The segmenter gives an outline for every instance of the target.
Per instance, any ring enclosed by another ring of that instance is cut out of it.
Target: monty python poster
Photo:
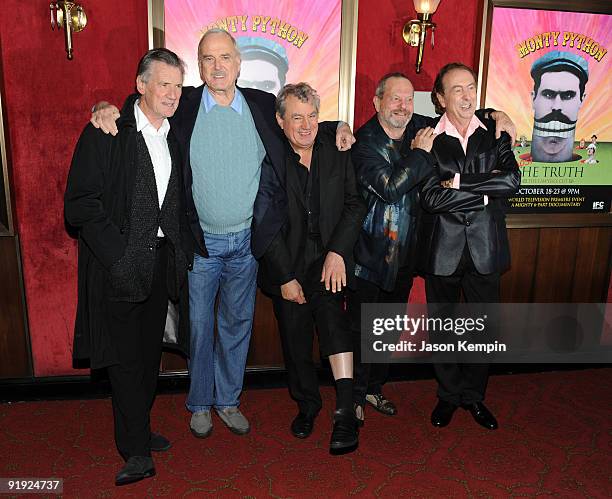
[[[216,27],[225,29],[235,38],[241,53],[242,62],[238,85],[267,91],[276,95],[285,83],[307,81],[316,89],[321,99],[320,120],[336,120],[338,113],[341,19],[341,0],[313,0],[309,2],[290,0],[279,2],[275,0],[165,0],[164,7],[166,47],[176,52],[188,65],[184,84],[198,86],[202,84],[199,74],[197,59],[197,45],[203,33],[208,29]]]
[[[612,103],[611,98],[612,78],[611,67],[612,15],[495,7],[493,13],[484,106],[504,110],[517,125],[517,142],[514,150],[523,175],[518,194],[510,199],[509,213],[609,212],[612,198]]]

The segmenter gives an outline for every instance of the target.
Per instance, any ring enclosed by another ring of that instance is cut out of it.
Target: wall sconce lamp
[[[405,24],[402,35],[406,43],[414,47],[419,47],[418,50],[416,65],[416,72],[419,73],[423,57],[424,45],[427,32],[427,28],[431,30],[431,43],[433,49],[434,43],[434,33],[436,25],[431,20],[441,0],[413,0],[415,9],[417,13],[417,19],[411,20]]]
[[[57,25],[58,30],[63,27],[65,32],[65,41],[67,56],[70,61],[73,57],[72,32],[79,32],[83,30],[87,23],[87,17],[83,8],[79,5],[71,1],[61,0],[50,4],[51,27],[53,31]]]

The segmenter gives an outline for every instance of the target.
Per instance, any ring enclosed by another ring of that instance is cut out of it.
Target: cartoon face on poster
[[[519,139],[514,150],[522,172],[521,187],[517,196],[510,199],[510,212],[609,212],[612,198],[612,104],[609,90],[612,86],[608,52],[612,36],[612,15],[496,7],[493,12],[485,101],[485,106],[505,110],[516,124]]]
[[[198,71],[197,46],[202,34],[207,30],[215,27],[225,29],[235,38],[241,54],[241,71],[237,82],[239,86],[261,89],[276,95],[285,84],[306,81],[317,90],[321,99],[320,120],[336,120],[338,115],[341,19],[341,0],[314,0],[306,3],[293,0],[279,2],[272,0],[164,0],[165,45],[184,59],[188,66],[184,85],[200,86],[202,82]]]

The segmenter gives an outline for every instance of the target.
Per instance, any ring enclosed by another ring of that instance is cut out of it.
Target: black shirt
[[[297,173],[303,196],[304,220],[306,226],[305,239],[302,243],[303,253],[302,268],[297,271],[299,275],[309,274],[313,273],[319,275],[322,264],[322,259],[325,255],[321,237],[319,220],[320,214],[320,183],[318,149],[315,141],[312,154],[310,170],[300,162],[300,156],[291,149],[287,153],[287,168],[294,168]],[[315,264],[319,270],[310,268]]]

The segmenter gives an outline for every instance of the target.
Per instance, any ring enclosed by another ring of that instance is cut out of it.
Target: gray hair
[[[223,34],[227,36],[231,41],[234,48],[240,58],[240,51],[237,45],[235,38],[227,31],[221,28],[216,27],[208,30],[203,34],[199,42],[197,55],[199,60],[200,52],[201,48],[206,38],[211,35],[216,34]]]
[[[137,77],[140,77],[143,82],[147,83],[151,76],[151,67],[153,62],[161,62],[173,67],[176,67],[180,69],[182,75],[184,76],[186,67],[184,62],[173,52],[165,48],[155,48],[157,49],[152,49],[146,52],[139,62],[137,69]]]
[[[319,112],[320,104],[320,98],[316,91],[307,83],[302,82],[295,84],[289,84],[285,85],[276,98],[276,111],[281,118],[284,118],[286,109],[286,100],[288,96],[294,96],[302,102],[307,103],[312,102],[318,115]]]
[[[400,78],[408,80],[410,82],[409,78],[403,73],[399,72],[393,72],[385,75],[380,79],[376,87],[375,96],[382,100],[385,91],[386,83],[390,78]]]

